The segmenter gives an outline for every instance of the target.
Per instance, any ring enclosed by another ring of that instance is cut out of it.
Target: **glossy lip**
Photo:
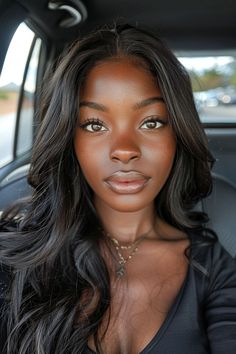
[[[118,171],[114,173],[109,177],[105,179],[105,183],[114,191],[117,193],[122,194],[131,194],[136,193],[142,190],[148,182],[150,178],[139,172],[134,170],[132,171]]]

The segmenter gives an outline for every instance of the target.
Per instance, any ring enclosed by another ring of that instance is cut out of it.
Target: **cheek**
[[[161,137],[156,143],[155,141],[155,147],[150,145],[149,150],[149,162],[158,175],[163,176],[169,175],[170,172],[172,167],[176,152],[176,141],[172,132],[169,132]]]
[[[172,167],[176,152],[176,144],[174,144],[170,143],[172,144],[167,144],[163,150],[160,150],[160,163],[163,169],[164,172],[165,170],[168,175]]]
[[[74,147],[76,156],[81,168],[84,175],[89,184],[91,185],[91,182],[96,181],[98,176],[101,171],[103,171],[103,166],[105,166],[104,156],[104,152],[101,147],[95,147],[91,144],[90,144],[78,134],[75,138],[74,141]]]

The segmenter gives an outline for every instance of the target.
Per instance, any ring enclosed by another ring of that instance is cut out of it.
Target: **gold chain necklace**
[[[113,237],[108,233],[103,230],[102,229],[103,234],[107,237],[114,243],[115,249],[118,255],[119,259],[118,264],[119,262],[119,264],[116,270],[116,274],[119,278],[123,276],[125,273],[125,265],[128,261],[132,259],[133,255],[138,251],[138,247],[137,246],[142,240],[146,238],[150,231],[148,232],[132,243],[130,245],[126,246],[121,245],[118,240]],[[121,252],[121,249],[131,249],[131,251],[128,257],[124,258]]]

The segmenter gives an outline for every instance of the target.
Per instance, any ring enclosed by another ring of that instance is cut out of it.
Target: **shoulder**
[[[216,241],[214,245],[211,247],[210,258],[211,256],[209,276],[210,280],[210,287],[213,288],[223,287],[226,283],[232,285],[236,290],[236,261],[225,249],[220,243],[219,241]]]
[[[192,251],[193,266],[205,275],[208,279],[211,287],[223,286],[224,280],[232,283],[236,288],[236,259],[231,256],[218,240],[212,240],[212,242],[204,243],[204,239],[202,239],[202,243],[194,243],[193,238],[191,243]]]
[[[202,309],[204,312],[205,325],[210,345],[211,353],[217,353],[222,354],[226,351],[230,354],[236,353],[236,268],[236,261],[223,247],[218,240],[211,244],[197,247],[198,251],[196,257],[198,260],[200,265],[204,267],[207,272],[206,276],[198,276],[194,279],[198,279],[197,285],[198,291],[201,287],[203,290],[201,301]]]

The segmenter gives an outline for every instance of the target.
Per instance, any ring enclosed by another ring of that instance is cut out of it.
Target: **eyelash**
[[[98,125],[102,126],[103,124],[103,122],[98,118],[87,118],[84,123],[80,124],[79,127],[90,132],[100,132],[105,130],[99,130],[95,131],[93,130],[89,130],[85,129],[87,126],[92,125]],[[143,122],[141,126],[146,123],[153,122],[157,122],[163,125],[167,124],[167,122],[160,119],[161,118],[154,117],[150,117]],[[147,130],[155,130],[159,128],[160,126],[156,128],[144,129]]]

